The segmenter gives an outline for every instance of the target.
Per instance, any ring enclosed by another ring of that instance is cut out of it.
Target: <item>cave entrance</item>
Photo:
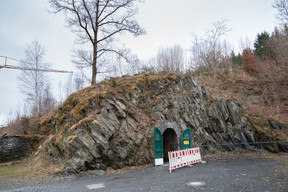
[[[168,154],[168,152],[173,151],[174,151],[178,150],[178,146],[177,135],[173,128],[167,128],[163,133],[163,147],[164,157],[164,161],[169,161]]]

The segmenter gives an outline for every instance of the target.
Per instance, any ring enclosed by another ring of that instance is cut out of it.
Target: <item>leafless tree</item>
[[[224,36],[231,30],[227,28],[225,19],[222,21],[218,21],[214,23],[213,23],[212,27],[206,30],[206,38],[202,40],[207,43],[208,47],[208,51],[210,55],[210,59],[208,61],[208,68],[210,68],[214,70],[214,72],[221,63],[221,58],[225,53],[225,47],[226,42],[221,39]]]
[[[145,61],[142,61],[141,65],[140,66],[139,73],[142,74],[147,74],[156,73],[158,72],[158,68],[156,60],[156,57],[152,57],[154,58],[151,58]]]
[[[30,102],[32,102],[33,108],[34,108],[37,115],[40,116],[41,114],[41,97],[45,88],[45,83],[46,81],[44,72],[39,69],[47,68],[48,64],[45,64],[43,61],[45,53],[45,49],[37,40],[33,40],[31,44],[28,44],[26,49],[25,52],[25,56],[21,63],[19,64],[24,68],[26,68],[26,70],[22,70],[21,74],[18,78],[19,82],[19,87],[22,92],[25,93]]]
[[[215,93],[217,93],[217,84],[216,86],[217,70],[221,67],[228,68],[229,64],[227,64],[227,60],[228,56],[231,52],[229,47],[230,47],[228,43],[222,39],[230,30],[226,25],[226,20],[218,21],[213,23],[212,27],[207,29],[204,38],[200,38],[195,34],[192,42],[191,53],[191,63],[192,67],[200,71],[200,75],[204,71],[212,72],[213,73]]]
[[[280,24],[284,25],[288,23],[288,1],[286,0],[275,0],[274,5],[273,3],[273,8],[277,9],[278,13],[276,16],[277,19],[279,20]]]
[[[73,79],[73,75],[71,74],[69,74],[66,80],[65,85],[64,92],[65,90],[65,98],[68,98],[70,94],[74,92]]]
[[[179,45],[175,45],[171,47],[161,48],[158,49],[157,55],[144,62],[138,62],[139,67],[140,65],[139,72],[142,73],[147,73],[166,72],[180,74],[184,72],[185,70],[185,64],[184,66],[185,60],[185,53],[183,48]]]
[[[281,115],[281,111],[284,106],[284,102],[287,98],[287,94],[288,92],[286,91],[288,87],[286,83],[284,83],[288,73],[282,70],[281,66],[271,60],[261,61],[261,65],[259,65],[257,69],[257,73],[260,78],[262,78],[263,84],[263,90],[262,97],[265,103],[266,103],[272,108],[276,109],[277,119],[279,119]]]
[[[74,90],[77,91],[84,88],[85,86],[85,81],[83,76],[77,75],[76,77],[75,75],[73,79],[74,83]]]
[[[288,50],[288,29],[285,25],[283,29],[277,29],[276,27],[270,38],[269,42],[267,42],[267,46],[272,50],[270,53],[269,58],[265,63],[261,64],[261,70],[262,70],[260,74],[268,81],[267,86],[266,85],[268,94],[267,95],[273,101],[272,103],[277,108],[278,117],[280,117],[281,111],[285,109],[285,105],[283,103],[287,102],[288,86],[288,60],[287,56]]]
[[[115,40],[118,35],[124,32],[128,32],[136,36],[146,33],[135,20],[135,15],[139,12],[135,4],[143,0],[49,0],[52,10],[51,12],[55,13],[64,12],[66,16],[68,25],[78,36],[78,43],[84,45],[90,45],[85,49],[83,45],[82,48],[77,50],[76,52],[78,59],[73,61],[80,67],[90,67],[92,70],[91,84],[96,83],[96,78],[100,67],[106,65],[110,62],[107,58],[107,54],[112,53],[125,57],[126,50],[124,51],[115,45]]]
[[[158,53],[156,57],[156,66],[157,64],[158,71],[169,72],[180,74],[181,73],[184,71],[184,49],[179,45],[175,45],[172,47],[163,48],[159,49]]]
[[[56,101],[56,100],[53,95],[51,91],[51,88],[49,84],[46,84],[46,85],[43,92],[42,101],[43,99],[42,104],[42,111],[46,112],[49,111],[53,110],[55,107],[57,102]]]
[[[87,81],[85,81],[85,77],[81,74],[70,74],[67,78],[65,86],[65,91],[66,97],[67,97],[74,92],[78,91],[82,89],[87,86],[88,86]]]
[[[193,37],[192,43],[191,50],[190,48],[191,53],[190,68],[195,70],[196,69],[200,71],[201,74],[204,69],[205,71],[206,65],[208,63],[207,58],[208,54],[207,53],[208,48],[206,43],[201,40],[195,33]]]
[[[141,62],[137,55],[131,55],[130,60],[129,58],[128,65],[129,71],[126,72],[131,75],[139,73],[141,66]]]
[[[281,71],[288,73],[288,60],[287,56],[288,50],[288,43],[287,45],[288,39],[288,27],[284,27],[283,29],[279,29],[275,28],[274,32],[273,32],[269,41],[267,44],[267,45],[272,51],[270,56],[268,57],[271,58],[273,60],[282,68]]]
[[[192,55],[191,62],[193,68],[197,68],[200,67],[204,70],[208,71],[212,71],[213,70],[221,65],[222,61],[221,59],[228,54],[229,54],[229,46],[227,42],[221,39],[231,30],[226,27],[226,22],[225,20],[223,21],[218,21],[214,23],[213,24],[211,28],[207,29],[204,37],[200,38],[196,35],[193,36],[191,51]]]
[[[244,38],[246,39],[241,38],[239,41],[239,47],[240,51],[242,51],[246,49],[252,49],[253,48],[251,40],[250,41],[249,37]]]

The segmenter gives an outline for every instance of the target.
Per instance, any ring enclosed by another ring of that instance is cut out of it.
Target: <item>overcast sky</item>
[[[257,34],[266,31],[271,33],[277,24],[275,18],[276,10],[272,8],[273,0],[178,0],[147,0],[139,6],[139,12],[137,19],[140,25],[147,31],[147,35],[135,38],[131,36],[126,36],[121,39],[132,52],[137,55],[141,60],[145,60],[156,55],[158,48],[172,46],[177,43],[187,49],[191,46],[192,34],[203,35],[206,29],[211,27],[212,23],[222,20],[227,20],[226,26],[232,29],[227,35],[227,39],[233,46],[236,51],[239,49],[239,39],[244,39],[248,37],[253,43]],[[24,56],[24,52],[28,44],[32,41],[36,39],[45,47],[46,52],[45,61],[51,64],[51,68],[65,70],[75,70],[71,60],[71,51],[73,47],[74,39],[74,35],[65,26],[65,19],[63,15],[56,15],[48,13],[49,6],[46,0],[0,0],[0,56],[6,56],[15,58],[21,60]],[[0,125],[7,121],[7,116],[19,106],[23,105],[23,101],[21,101],[21,94],[17,85],[17,77],[20,72],[16,70],[8,69],[0,69]],[[59,81],[65,82],[67,78],[67,74],[56,74],[48,73],[53,84],[55,95],[59,95]],[[15,65],[19,63],[8,59],[8,64]],[[4,59],[0,57],[0,65],[4,65]]]

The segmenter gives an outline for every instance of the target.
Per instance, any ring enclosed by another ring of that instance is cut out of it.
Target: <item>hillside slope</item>
[[[258,130],[265,133],[265,135],[269,136],[275,140],[288,140],[288,129],[284,128],[288,126],[288,84],[284,82],[281,86],[280,98],[279,111],[278,111],[277,107],[273,102],[269,102],[269,97],[273,97],[265,93],[266,88],[270,82],[266,79],[254,74],[248,73],[241,68],[237,68],[234,72],[225,72],[227,73],[220,72],[217,74],[216,83],[216,90],[215,87],[215,83],[213,78],[213,74],[205,73],[201,74],[193,72],[191,75],[200,82],[201,85],[205,86],[213,98],[224,98],[229,100],[234,98],[242,106],[245,113],[251,119]],[[283,129],[280,128],[282,124]]]
[[[241,79],[241,74],[227,74],[218,78],[218,93],[214,95],[213,82],[210,74],[202,76],[203,87],[194,77],[201,79],[197,74],[176,75],[169,73],[158,73],[129,76],[107,80],[81,90],[73,94],[53,111],[36,120],[28,126],[32,128],[34,132],[45,136],[34,154],[33,162],[41,162],[46,159],[51,164],[56,165],[64,172],[77,172],[89,169],[105,170],[109,168],[116,169],[126,166],[142,165],[153,162],[154,156],[154,127],[166,129],[173,128],[176,133],[178,142],[178,148],[181,148],[181,135],[185,130],[190,129],[192,134],[192,145],[197,146],[199,145],[241,143],[257,142],[287,140],[288,126],[273,119],[264,117],[264,113],[251,112],[250,103],[257,104],[261,90],[261,84],[252,78]],[[272,151],[278,150],[272,145],[266,145],[265,149]],[[288,145],[279,145],[281,151],[288,151]]]
[[[267,97],[272,97],[268,93],[265,94],[265,90],[268,84],[270,83],[269,80],[247,72],[241,68],[237,68],[234,72],[223,72],[219,71],[218,75],[217,73],[216,84],[217,88],[215,92],[215,86],[213,76],[213,74],[207,73],[203,73],[200,77],[200,73],[191,73],[192,76],[199,81],[201,85],[205,86],[213,98],[221,98],[230,99],[234,98],[239,102],[246,112],[252,116],[262,116],[269,119],[273,119],[282,123],[287,124],[288,122],[288,84],[284,82],[281,86],[281,91],[280,95],[281,99],[279,108],[279,115],[276,106],[273,102],[269,101]]]
[[[257,128],[236,100],[215,99],[211,98],[205,88],[198,83],[191,75],[179,76],[173,74],[160,73],[156,74],[146,74],[129,77],[118,78],[105,81],[74,93],[51,114],[42,118],[38,128],[43,134],[48,134],[47,138],[36,153],[52,159],[63,166],[63,171],[74,172],[90,169],[105,170],[109,168],[117,169],[126,166],[140,165],[153,162],[154,155],[153,138],[154,127],[158,127],[167,121],[177,131],[182,132],[187,129],[191,129],[193,145],[203,145],[221,143],[251,142],[284,139],[282,132],[288,128],[284,125],[275,123],[280,126],[278,135],[272,137],[264,130]],[[273,145],[266,148],[273,151]],[[283,151],[288,146],[280,146]]]

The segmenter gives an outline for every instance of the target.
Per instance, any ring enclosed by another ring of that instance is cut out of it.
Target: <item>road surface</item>
[[[186,167],[174,170],[170,174],[167,166],[148,167],[139,169],[131,170],[121,174],[105,175],[97,175],[85,174],[63,178],[57,181],[24,186],[20,188],[10,188],[16,186],[0,186],[0,191],[15,192],[88,192],[92,191],[103,192],[126,192],[133,191],[156,192],[171,192],[216,191],[227,192],[238,191],[281,192],[288,192],[287,157],[278,158],[246,159],[240,160],[218,161],[208,162],[204,164],[198,163],[191,167]],[[191,184],[196,184],[196,186]]]

